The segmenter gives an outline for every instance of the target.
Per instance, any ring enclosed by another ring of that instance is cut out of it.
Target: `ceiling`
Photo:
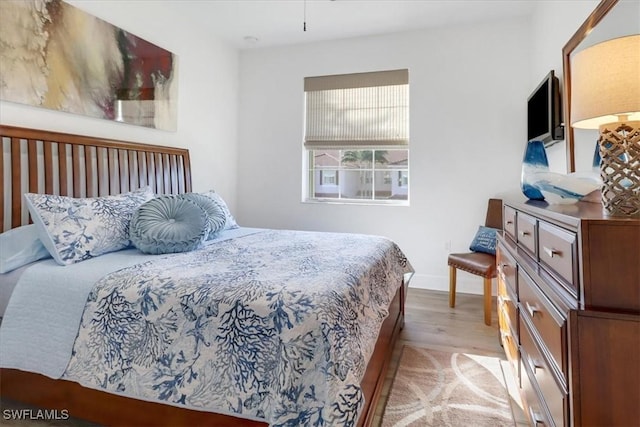
[[[501,19],[532,14],[536,0],[242,0],[166,0],[158,4],[176,19],[184,19],[240,49],[285,45],[398,32],[455,24]],[[302,27],[306,20],[306,32]]]

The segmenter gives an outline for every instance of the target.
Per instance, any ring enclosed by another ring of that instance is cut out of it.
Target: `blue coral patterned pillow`
[[[68,265],[98,256],[110,252],[121,250],[131,245],[129,238],[129,228],[131,219],[136,209],[154,196],[150,188],[146,187],[132,192],[110,196],[91,198],[75,198],[63,196],[27,193],[24,196],[33,221],[38,229],[38,234],[42,242],[57,263],[63,265]]]
[[[491,254],[496,255],[496,244],[497,232],[501,231],[501,230],[494,228],[483,226],[479,226],[478,230],[470,246],[470,250],[476,252],[482,252]]]

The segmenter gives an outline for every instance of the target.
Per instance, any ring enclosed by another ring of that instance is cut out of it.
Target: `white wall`
[[[221,42],[200,36],[194,29],[171,19],[170,15],[163,15],[161,7],[151,7],[145,2],[118,2],[117,8],[113,2],[73,0],[68,2],[100,18],[177,54],[179,62],[178,113],[178,132],[168,132],[11,103],[0,101],[0,123],[7,125],[22,126],[64,132],[190,148],[194,190],[199,191],[214,188],[235,208],[238,72],[238,52]]]
[[[466,251],[479,224],[484,223],[487,198],[508,190],[517,190],[526,135],[526,101],[530,80],[530,21],[521,19],[278,48],[268,48],[243,51],[240,56],[240,86],[238,184],[238,221],[247,226],[379,234],[392,238],[404,250],[417,272],[411,285],[444,289],[448,287],[447,245],[454,251]],[[411,149],[410,156],[410,207],[366,206],[301,203],[303,113],[303,77],[308,76],[392,69],[409,68]],[[481,289],[477,278],[460,274],[460,289]]]

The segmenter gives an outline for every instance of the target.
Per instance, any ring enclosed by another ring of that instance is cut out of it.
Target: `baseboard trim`
[[[440,276],[421,274],[416,273],[414,275],[409,283],[409,288],[415,288],[442,291],[449,292],[449,280],[448,276]],[[456,292],[470,294],[479,295],[483,295],[483,281],[482,277],[474,275],[458,270],[457,275]],[[497,295],[496,290],[497,284],[495,278],[493,281],[493,295]]]

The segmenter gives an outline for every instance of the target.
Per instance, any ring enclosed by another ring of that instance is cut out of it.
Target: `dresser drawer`
[[[535,258],[537,254],[536,239],[537,220],[533,217],[518,211],[516,218],[517,241],[520,246],[527,249]]]
[[[506,286],[502,280],[498,280],[498,309],[510,326],[516,337],[518,336],[518,322],[517,301],[515,301],[515,297],[506,289]]]
[[[568,418],[568,404],[567,395],[561,387],[556,381],[556,377],[547,363],[540,350],[535,342],[527,323],[523,320],[521,328],[521,362],[529,372],[531,377],[532,382],[535,381],[545,404],[553,421],[556,426],[561,426],[565,425]]]
[[[527,369],[526,370],[521,362],[520,376],[522,397],[524,401],[526,414],[529,419],[530,425],[534,427],[552,427],[554,424],[550,421],[550,417],[537,392],[534,386]]]
[[[555,365],[555,369],[562,373],[565,383],[567,378],[566,359],[566,317],[559,312],[533,281],[526,272],[520,269],[518,275],[520,305],[521,309],[521,315],[529,319],[544,343],[546,350],[551,356]]]
[[[576,234],[550,224],[540,221],[538,226],[539,254],[539,261],[556,273],[568,283],[572,291],[577,295],[578,286],[577,261],[577,236]]]
[[[501,342],[507,358],[513,370],[518,386],[520,386],[520,368],[519,349],[517,339],[509,328],[504,329],[503,330],[501,326],[500,334]],[[504,320],[503,316],[504,314],[499,312],[499,320]]]
[[[503,215],[503,229],[513,240],[517,240],[516,233],[516,210],[510,207],[505,205]]]
[[[509,288],[512,294],[517,295],[518,290],[517,287],[517,264],[514,258],[510,255],[505,246],[509,243],[502,241],[499,237],[498,241],[498,245],[496,262],[499,278],[504,281]]]

